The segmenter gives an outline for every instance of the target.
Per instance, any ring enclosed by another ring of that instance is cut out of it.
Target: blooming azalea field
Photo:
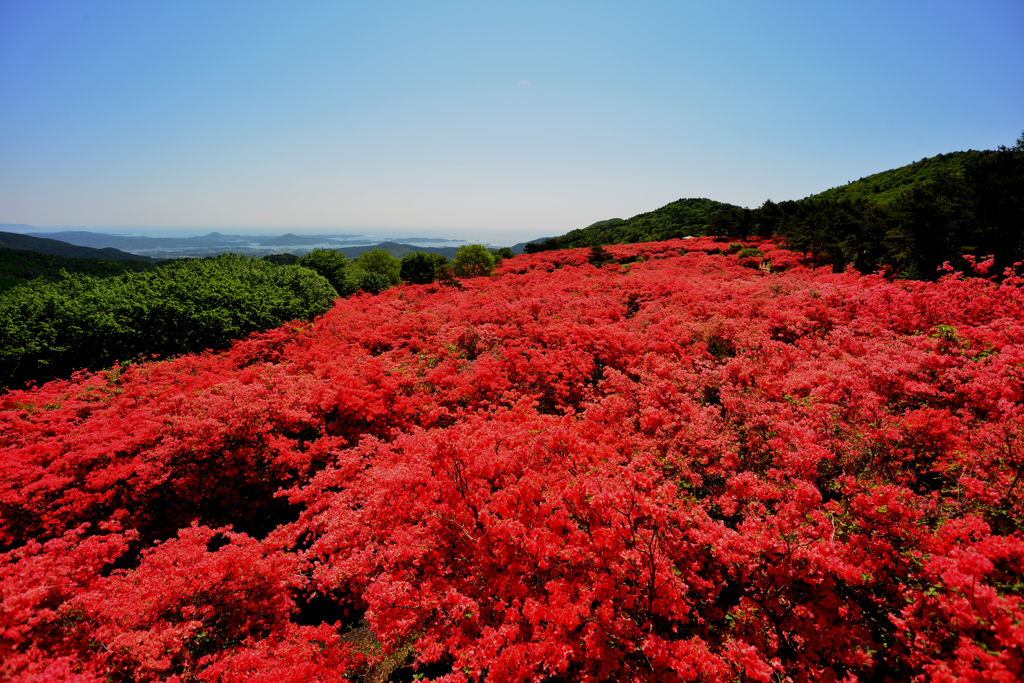
[[[370,681],[423,679],[509,681],[1016,681],[1024,674],[1024,286],[1012,273],[998,283],[951,272],[934,284],[810,270],[771,243],[753,243],[773,267],[759,268],[761,257],[718,253],[723,244],[703,239],[607,247],[615,261],[591,266],[585,250],[540,253],[506,260],[492,277],[465,280],[461,287],[409,286],[338,300],[325,316],[241,340],[231,350],[130,366],[0,395],[0,679],[15,681]]]

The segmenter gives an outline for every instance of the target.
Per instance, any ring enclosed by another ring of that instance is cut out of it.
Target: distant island
[[[135,258],[144,257],[157,260],[188,257],[201,258],[229,252],[251,256],[264,256],[283,253],[302,255],[316,249],[337,249],[351,257],[374,248],[392,249],[384,245],[398,245],[398,250],[391,253],[397,257],[422,249],[450,256],[467,241],[438,237],[412,237],[387,240],[354,234],[312,234],[254,235],[213,232],[200,236],[182,237],[160,237],[141,235],[124,235],[82,230],[68,230],[46,231],[27,224],[0,224],[1,247],[32,250],[56,255],[105,258],[102,254],[80,250],[115,250],[124,256],[110,251],[108,258]]]

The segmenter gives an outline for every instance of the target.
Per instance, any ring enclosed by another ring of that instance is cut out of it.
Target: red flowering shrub
[[[0,396],[0,678],[25,681],[168,680],[241,681],[384,680],[390,675],[466,680],[1017,680],[1024,672],[1024,371],[1024,289],[1011,272],[999,283],[950,273],[934,284],[808,269],[770,242],[748,242],[762,257],[738,256],[727,242],[700,238],[606,247],[605,261],[592,266],[587,250],[548,251],[505,260],[490,278],[465,279],[458,288],[410,285],[344,300],[313,323],[294,324],[238,342],[228,351],[121,368]]]

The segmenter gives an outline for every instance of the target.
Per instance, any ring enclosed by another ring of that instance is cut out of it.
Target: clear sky
[[[0,223],[64,226],[300,227],[319,231],[353,227],[508,241],[558,234],[610,217],[626,218],[684,197],[705,197],[755,208],[765,200],[796,199],[937,153],[1013,145],[1024,129],[1024,3],[1019,0],[704,1],[330,2],[231,0],[0,0]]]

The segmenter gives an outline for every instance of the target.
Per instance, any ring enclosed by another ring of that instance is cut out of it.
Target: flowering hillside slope
[[[314,323],[294,324],[236,343],[230,351],[132,366],[0,396],[0,678],[18,681],[337,681],[425,675],[451,681],[1018,680],[1024,669],[1024,289],[1018,276],[995,282],[951,273],[936,283],[886,281],[881,277],[809,271],[770,244],[757,245],[777,272],[757,268],[761,257],[712,253],[722,245],[702,239],[609,247],[617,261],[595,268],[584,251],[548,252],[506,260],[495,276],[464,281],[462,288],[412,285],[342,300]]]

